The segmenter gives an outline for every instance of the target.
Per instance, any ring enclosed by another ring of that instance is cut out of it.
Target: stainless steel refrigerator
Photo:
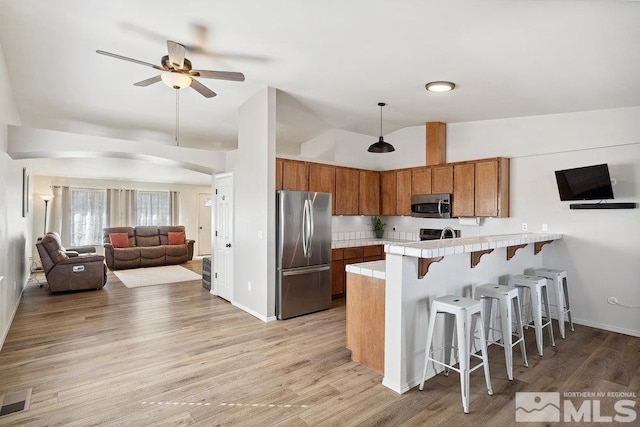
[[[330,308],[331,300],[331,194],[314,192],[277,191],[277,241],[276,264],[277,268],[276,291],[276,314],[278,319],[285,319]]]

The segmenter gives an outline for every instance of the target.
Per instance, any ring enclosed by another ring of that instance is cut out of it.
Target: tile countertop
[[[375,278],[386,280],[386,263],[383,259],[382,261],[375,261],[353,264],[349,264],[345,266],[347,272]]]
[[[382,245],[398,245],[410,243],[417,243],[416,241],[408,240],[402,240],[369,238],[370,239],[364,238],[366,239],[339,240],[333,240],[331,244],[331,248],[334,249],[365,246]]]
[[[508,234],[480,236],[438,240],[433,240],[400,244],[396,243],[385,244],[385,252],[390,254],[401,255],[418,258],[433,258],[441,256],[460,254],[524,244],[562,239],[562,234],[556,233],[520,233],[518,234]]]

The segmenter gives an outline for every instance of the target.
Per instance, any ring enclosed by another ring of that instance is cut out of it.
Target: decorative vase
[[[374,230],[375,236],[377,238],[382,238],[384,233],[384,230]]]

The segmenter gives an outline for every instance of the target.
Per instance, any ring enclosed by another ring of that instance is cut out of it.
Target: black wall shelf
[[[587,209],[633,209],[637,208],[637,203],[629,202],[621,202],[617,203],[596,203],[570,204],[570,209],[576,210]]]

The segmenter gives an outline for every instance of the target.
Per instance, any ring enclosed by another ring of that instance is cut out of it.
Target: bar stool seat
[[[509,380],[513,380],[513,357],[512,350],[519,343],[524,365],[528,367],[526,348],[523,331],[521,306],[519,297],[518,288],[514,287],[488,283],[475,288],[475,299],[482,301],[482,312],[484,320],[484,334],[488,341],[504,348],[506,368]],[[496,331],[496,328],[490,328],[491,315],[494,300],[498,300],[498,306],[501,326],[500,330],[501,336],[501,342],[489,339],[489,330]],[[515,330],[514,332],[512,326],[513,320],[515,320]],[[513,341],[513,335],[516,335],[517,339]]]
[[[574,330],[574,326],[572,320],[567,281],[567,271],[545,268],[534,269],[534,274],[537,276],[543,277],[553,282],[553,291],[555,295],[557,311],[558,322],[560,334],[563,339],[565,338],[565,315],[567,315],[572,333]]]
[[[551,343],[555,348],[555,343],[551,321],[547,283],[546,278],[537,276],[523,275],[514,275],[509,278],[508,285],[518,288],[519,297],[521,301],[525,301],[532,314],[534,327],[536,335],[537,348],[540,356],[543,356],[543,328],[548,328]],[[527,301],[523,300],[524,288],[529,290]],[[543,324],[542,311],[543,304],[545,310],[546,320]],[[523,327],[530,327],[532,322],[526,321]]]
[[[444,366],[444,371],[447,376],[450,368],[460,373],[461,393],[464,413],[469,413],[469,373],[480,367],[484,367],[484,372],[487,390],[489,395],[493,395],[490,379],[486,339],[483,327],[478,328],[481,341],[481,356],[470,352],[471,338],[475,335],[471,333],[472,319],[476,317],[484,324],[480,302],[472,299],[452,295],[448,295],[432,300],[425,351],[425,365],[419,389],[423,391],[426,378],[429,361]],[[433,339],[437,314],[445,314],[445,333],[443,346],[444,350],[444,362],[433,358]],[[457,349],[453,346],[454,322],[456,326],[457,345],[459,368],[455,368],[451,358],[452,349]],[[469,366],[471,356],[482,360],[474,367]]]

